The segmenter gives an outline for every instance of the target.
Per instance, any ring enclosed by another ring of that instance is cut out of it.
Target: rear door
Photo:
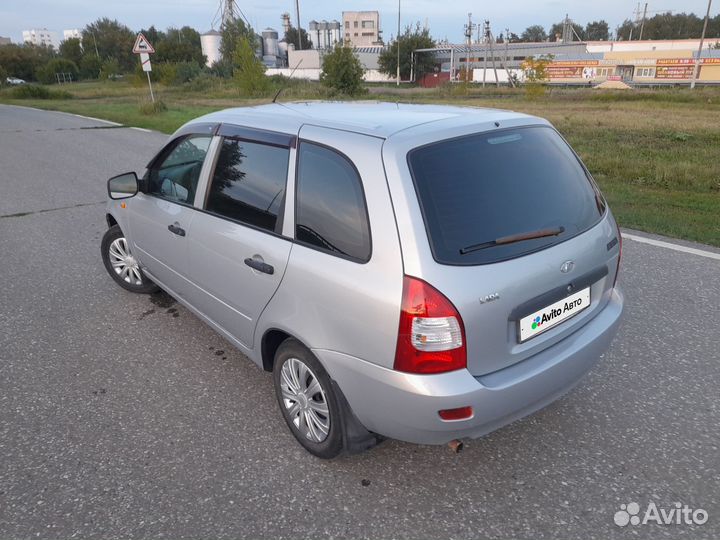
[[[281,236],[288,174],[294,172],[294,136],[222,125],[220,131],[222,139],[205,197],[193,221],[192,234],[188,239],[188,263],[193,292],[191,302],[212,321],[248,348],[253,348],[253,335],[258,318],[278,287],[285,271],[292,244],[290,239]]]
[[[180,136],[170,143],[149,167],[144,178],[145,190],[127,202],[130,215],[130,227],[133,250],[143,267],[164,286],[180,296],[185,296],[187,292],[187,237],[195,212],[193,205],[201,173],[211,140],[211,135],[190,135]]]
[[[502,369],[544,350],[580,329],[607,303],[613,284],[619,247],[616,227],[603,199],[579,159],[554,129],[540,125],[495,130],[443,140],[412,149],[406,154],[417,211],[417,234],[429,253],[419,264],[409,255],[406,271],[429,282],[451,300],[463,318],[468,352],[468,369],[476,376]]]

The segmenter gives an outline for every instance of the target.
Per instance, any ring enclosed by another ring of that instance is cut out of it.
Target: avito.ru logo
[[[702,509],[693,509],[679,502],[675,503],[673,508],[668,509],[660,508],[651,500],[641,518],[640,505],[634,502],[626,504],[621,504],[620,510],[615,513],[614,518],[615,524],[621,527],[627,526],[628,524],[635,525],[654,523],[662,525],[702,525],[708,521],[708,514],[706,510]]]

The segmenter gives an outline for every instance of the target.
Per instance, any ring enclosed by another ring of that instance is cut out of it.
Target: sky
[[[221,0],[0,0],[0,36],[9,37],[15,42],[21,42],[23,30],[34,28],[47,28],[58,32],[61,38],[63,29],[83,28],[87,24],[103,16],[116,19],[135,30],[154,25],[159,29],[189,25],[201,32],[209,30]],[[531,24],[540,24],[547,30],[550,25],[563,19],[566,13],[576,22],[584,26],[589,21],[604,19],[610,24],[611,31],[626,18],[634,18],[633,12],[637,9],[637,0],[513,0],[486,2],[454,0],[448,4],[441,0],[401,0],[401,25],[428,22],[432,36],[437,40],[446,38],[452,42],[461,42],[468,12],[472,12],[474,23],[489,18],[493,34],[498,35],[506,28],[518,34]],[[385,41],[397,32],[397,0],[300,0],[301,25],[306,28],[309,20],[341,20],[342,10],[380,10],[381,27]],[[280,14],[288,10],[295,26],[295,0],[237,0],[237,4],[257,31],[270,27],[281,30]],[[707,0],[657,0],[649,2],[648,11],[693,12],[703,17],[707,7]],[[720,12],[720,2],[716,1],[711,12],[711,17]]]

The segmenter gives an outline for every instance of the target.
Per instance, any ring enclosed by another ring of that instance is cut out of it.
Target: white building
[[[60,43],[57,32],[50,31],[46,28],[38,29],[24,30],[22,33],[24,42],[33,44],[39,46],[51,46],[57,49]]]
[[[81,31],[78,29],[69,29],[67,30],[63,30],[63,41],[69,39],[74,38],[81,39],[82,37]]]

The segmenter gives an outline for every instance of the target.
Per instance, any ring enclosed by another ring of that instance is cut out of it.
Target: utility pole
[[[648,4],[646,1],[644,8],[642,19],[639,36],[639,40],[642,40],[643,33],[644,29],[644,25],[646,20]]]
[[[702,51],[706,32],[708,24],[709,16],[711,8],[712,0],[708,0],[708,5],[703,27],[702,33],[699,45],[698,52],[693,72],[693,75],[690,87],[691,89],[695,88],[697,78],[699,73]]]
[[[94,46],[97,58],[100,59],[96,40],[96,39],[94,31],[91,31],[91,34],[93,38]]]
[[[628,41],[632,41],[632,38],[634,27],[638,25],[640,21],[640,3],[638,2],[636,10],[634,11],[635,19],[635,23],[631,26]]]
[[[397,33],[396,39],[397,41],[397,63],[396,80],[396,84],[399,88],[400,82],[400,42],[401,20],[401,0],[398,0],[398,10]]]
[[[471,58],[472,36],[473,32],[472,13],[468,13],[468,22],[465,26],[465,33],[467,50],[466,57],[466,70],[465,82],[470,82],[471,78],[470,71],[471,73]]]
[[[490,24],[489,20],[485,20],[485,24],[484,28],[485,32],[485,38],[489,46],[490,54],[496,82],[496,86],[499,87],[500,85],[498,77],[496,64],[495,59],[495,55],[493,47],[494,36],[493,36],[490,28]]]
[[[303,46],[301,29],[300,18],[299,4],[299,0],[296,0],[296,8],[297,24],[298,44],[298,48],[299,50],[303,50]]]
[[[509,34],[510,36],[509,28],[506,28],[505,33],[505,42],[504,67],[508,80],[509,86],[514,87],[513,81],[507,66],[509,61]]]

